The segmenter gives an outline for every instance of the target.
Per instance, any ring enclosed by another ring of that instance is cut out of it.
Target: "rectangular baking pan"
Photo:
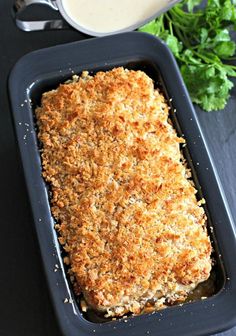
[[[14,67],[9,78],[9,93],[12,109],[13,120],[31,206],[45,272],[54,308],[63,334],[67,336],[111,335],[115,336],[168,335],[179,335],[183,336],[208,335],[224,330],[236,325],[236,268],[234,264],[236,253],[236,239],[234,226],[227,203],[209,152],[201,131],[198,120],[174,58],[165,44],[161,40],[144,33],[132,32],[112,36],[87,40],[53,47],[36,51],[29,54],[20,59]],[[50,211],[50,192],[41,175],[40,146],[37,139],[37,130],[34,114],[35,107],[39,105],[42,93],[54,88],[68,79],[74,74],[80,74],[84,69],[94,73],[100,70],[105,71],[117,66],[122,66],[132,69],[145,71],[164,92],[172,107],[170,114],[173,124],[179,134],[185,137],[188,146],[182,150],[193,173],[195,185],[198,189],[199,198],[203,195],[207,203],[206,210],[209,214],[208,227],[214,249],[215,264],[214,269],[214,293],[206,299],[171,307],[152,313],[105,322],[93,316],[87,316],[82,313],[73,292],[62,261],[63,253],[58,243],[57,235],[54,227],[55,223]]]

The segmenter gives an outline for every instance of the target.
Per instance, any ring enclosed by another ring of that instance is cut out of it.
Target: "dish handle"
[[[59,29],[66,29],[70,28],[70,27],[65,20],[61,19],[47,20],[40,20],[32,21],[24,20],[20,18],[22,12],[28,7],[35,4],[39,4],[48,6],[52,9],[58,12],[58,8],[55,0],[16,0],[13,7],[13,14],[17,27],[22,30],[27,32],[32,31],[46,30]]]

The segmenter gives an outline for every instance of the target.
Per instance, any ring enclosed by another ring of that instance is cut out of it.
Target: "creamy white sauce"
[[[67,16],[77,24],[88,30],[100,33],[106,33],[118,31],[134,25],[147,19],[168,5],[168,0],[61,0],[62,6]]]

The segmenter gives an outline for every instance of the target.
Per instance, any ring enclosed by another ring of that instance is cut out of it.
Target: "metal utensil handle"
[[[54,10],[58,11],[58,8],[55,0],[16,0],[13,9],[13,13],[17,27],[22,30],[25,31],[52,30],[50,29],[66,29],[70,27],[65,20],[61,19],[48,20],[32,21],[27,21],[20,19],[20,13],[22,13],[26,7],[27,7],[34,4],[41,4],[46,5],[50,7]]]

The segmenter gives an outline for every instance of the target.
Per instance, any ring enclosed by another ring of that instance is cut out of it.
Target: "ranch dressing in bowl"
[[[117,32],[121,32],[134,29],[143,24],[171,6],[178,1],[174,0],[170,1],[166,0],[59,0],[59,8],[61,13],[69,23],[77,29],[88,34],[96,36],[107,35]]]

